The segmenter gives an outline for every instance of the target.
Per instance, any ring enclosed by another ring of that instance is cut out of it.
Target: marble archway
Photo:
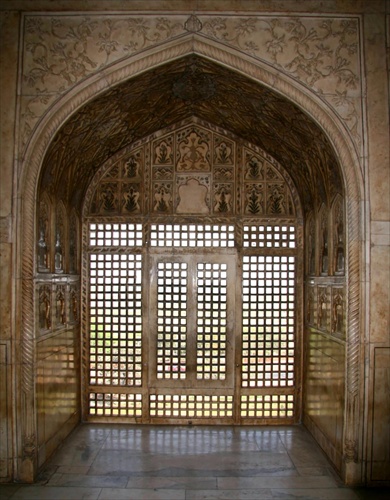
[[[17,253],[20,281],[17,293],[18,301],[20,341],[20,369],[17,375],[21,389],[18,405],[18,422],[20,430],[18,438],[18,478],[32,482],[38,466],[36,439],[35,374],[34,370],[35,344],[34,284],[36,253],[36,198],[43,167],[56,135],[66,121],[91,101],[118,85],[185,56],[196,56],[232,71],[265,88],[289,102],[293,103],[321,129],[331,145],[341,169],[346,197],[347,267],[347,339],[346,350],[347,362],[343,449],[343,476],[348,483],[360,480],[359,463],[362,457],[361,426],[359,419],[359,410],[362,404],[361,352],[360,348],[362,332],[361,324],[363,267],[362,262],[363,236],[361,232],[361,222],[362,182],[357,155],[346,128],[332,110],[312,92],[270,66],[241,53],[196,34],[191,34],[124,60],[87,79],[70,90],[50,108],[35,130],[19,168],[21,172],[18,211],[18,232],[21,243]]]

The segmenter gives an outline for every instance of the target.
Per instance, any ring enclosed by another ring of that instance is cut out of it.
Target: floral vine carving
[[[307,85],[337,110],[348,125],[357,143],[360,144],[361,122],[359,103],[359,29],[358,20],[354,18],[279,17],[275,18],[256,16],[234,16],[227,18],[219,16],[186,16],[172,15],[163,17],[92,14],[88,16],[71,15],[67,16],[46,16],[34,15],[26,16],[24,38],[23,99],[21,114],[24,126],[21,142],[26,143],[36,122],[56,97],[81,80],[118,60],[187,32],[194,32],[212,38],[269,63]]]

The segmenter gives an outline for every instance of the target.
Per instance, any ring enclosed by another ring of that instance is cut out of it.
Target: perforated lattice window
[[[216,395],[166,394],[161,394],[157,395],[150,395],[150,417],[170,417],[193,418],[223,418],[232,417],[233,413],[233,396],[227,395]]]
[[[108,393],[99,393],[93,392],[89,394],[89,414],[95,416],[112,416],[135,417],[140,417],[142,414],[142,394]]]
[[[90,298],[89,321],[90,328],[89,339],[89,379],[91,385],[130,386],[141,386],[142,376],[142,285],[141,281],[142,267],[142,256],[129,254],[105,254],[90,254],[89,279],[89,290]]]
[[[187,263],[183,262],[159,262],[157,271],[158,275],[157,326],[157,379],[186,379],[187,342],[187,283],[188,279]]]
[[[152,247],[187,247],[191,248],[208,247],[234,247],[234,225],[213,225],[191,224],[151,224],[151,237],[150,239]]]
[[[295,225],[244,225],[243,230],[243,248],[295,248],[296,244],[295,229]]]
[[[226,357],[227,327],[226,323],[227,319],[227,265],[222,263],[198,263],[197,268],[197,379],[225,380],[226,376]]]
[[[269,394],[265,395],[241,395],[241,417],[246,418],[292,418],[294,415],[294,395],[290,394]]]
[[[107,247],[114,246],[142,246],[143,242],[143,229],[142,224],[122,223],[90,223],[89,230],[89,246],[102,246]]]
[[[243,256],[243,302],[242,365],[242,387],[281,387],[292,386],[294,382],[294,353],[295,345],[294,322],[295,284],[295,256],[258,256]]]

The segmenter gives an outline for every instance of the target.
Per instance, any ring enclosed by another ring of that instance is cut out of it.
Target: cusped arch
[[[18,233],[21,237],[17,256],[22,278],[18,293],[21,316],[20,340],[22,361],[20,374],[22,385],[21,406],[27,417],[22,422],[22,449],[27,471],[37,459],[31,450],[35,429],[27,422],[33,422],[34,394],[34,376],[33,369],[35,329],[34,323],[33,278],[35,274],[36,236],[36,197],[40,172],[45,155],[55,134],[70,116],[93,98],[116,85],[144,72],[181,57],[193,54],[203,57],[242,74],[261,85],[266,86],[297,105],[323,130],[333,146],[340,164],[344,180],[346,197],[346,221],[348,293],[347,395],[348,423],[344,438],[347,460],[356,461],[358,442],[358,419],[360,376],[360,325],[362,267],[361,260],[362,244],[360,203],[363,198],[363,184],[359,162],[354,145],[343,123],[332,109],[313,92],[271,66],[252,57],[196,34],[190,34],[182,38],[170,41],[118,62],[78,84],[65,94],[48,110],[35,129],[18,169],[21,173],[19,201],[23,192],[23,202],[18,205]]]

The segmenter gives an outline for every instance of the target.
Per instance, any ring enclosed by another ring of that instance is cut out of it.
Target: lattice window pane
[[[197,268],[197,379],[225,380],[226,376],[227,324],[227,265],[222,263],[198,263]]]
[[[294,395],[290,394],[270,394],[266,395],[241,395],[241,417],[246,418],[268,418],[266,419],[275,418],[275,419],[282,418],[292,418],[294,415]]]
[[[233,414],[233,396],[227,395],[195,395],[179,394],[173,395],[169,394],[157,395],[150,395],[150,406],[149,411],[151,417],[158,417],[165,418],[169,417],[178,418],[208,418],[212,419],[219,418],[231,418]]]
[[[234,225],[213,225],[191,224],[151,224],[151,247],[186,247],[190,248],[209,247],[234,247]]]
[[[242,387],[281,387],[294,386],[294,355],[295,345],[294,322],[295,288],[295,256],[243,256],[243,312],[242,357]]]
[[[187,333],[187,288],[188,276],[187,263],[179,262],[159,262],[157,272],[158,293],[157,306],[157,379],[186,379]]]
[[[89,272],[89,295],[90,300],[89,319],[90,327],[89,350],[89,377],[91,385],[136,386],[141,386],[142,380],[142,302],[141,297],[142,289],[142,256],[138,255],[114,254],[91,254]]]
[[[93,392],[89,394],[89,414],[92,416],[142,417],[142,394],[108,393],[97,393]]]
[[[120,246],[133,247],[140,247],[143,243],[143,229],[142,224],[120,223],[90,223],[89,228],[89,246],[99,246],[108,247],[112,246],[116,247]]]
[[[244,225],[243,232],[243,248],[295,248],[296,242],[295,225]]]

